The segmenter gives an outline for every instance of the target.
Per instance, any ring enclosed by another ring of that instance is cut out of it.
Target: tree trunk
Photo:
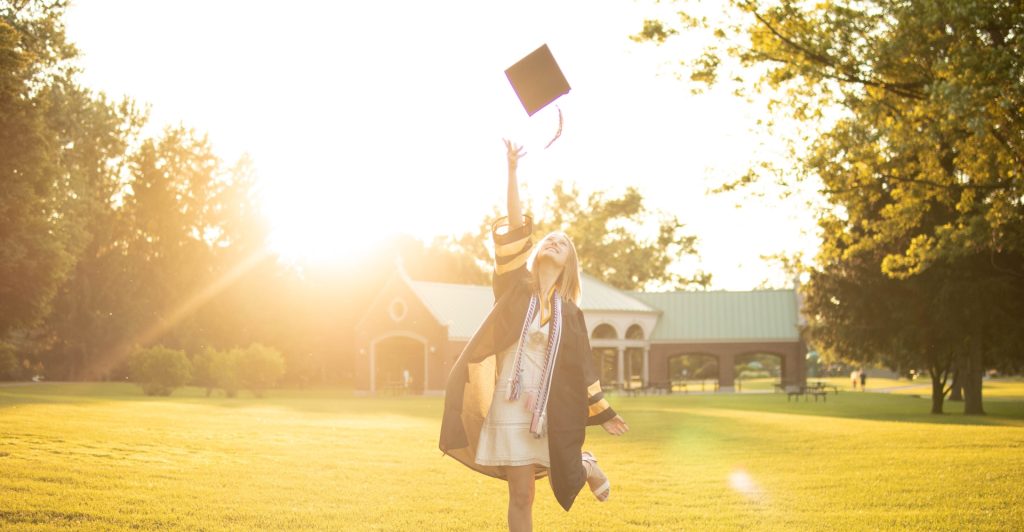
[[[963,381],[962,377],[963,373],[959,366],[953,373],[952,383],[949,400],[961,402],[963,401]]]
[[[941,374],[934,368],[930,368],[929,372],[932,380],[932,405],[931,414],[943,414],[943,404],[945,392],[945,380]]]
[[[972,343],[971,349],[965,361],[962,378],[965,404],[964,413],[968,415],[985,415],[982,402],[982,378],[983,374],[981,353],[980,348],[980,342],[976,341]]]

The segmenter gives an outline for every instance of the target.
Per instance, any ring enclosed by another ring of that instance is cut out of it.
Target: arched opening
[[[603,385],[613,386],[618,382],[617,359],[617,349],[614,347],[602,346],[603,340],[618,340],[618,335],[616,329],[610,324],[604,323],[598,325],[594,330],[591,336],[592,342],[592,350],[595,360],[595,364],[599,370],[600,375],[600,379]]]
[[[644,340],[644,332],[642,327],[638,324],[633,324],[627,329],[625,337],[630,340]]]
[[[421,341],[411,337],[403,336],[395,336],[380,340],[374,346],[374,369],[375,389],[380,392],[423,394],[425,381],[425,344]]]
[[[670,356],[667,361],[668,365],[668,374],[673,390],[685,390],[692,391],[696,390],[707,391],[717,390],[718,384],[719,370],[717,357],[713,355],[698,353],[682,354]]]
[[[734,368],[737,391],[750,391],[771,390],[781,382],[781,377],[784,373],[784,357],[780,354],[759,352],[742,354],[735,357]]]
[[[597,340],[602,340],[609,339],[613,340],[618,338],[617,332],[612,325],[604,323],[597,326],[593,332],[591,338]]]
[[[642,347],[627,347],[624,353],[625,357],[624,366],[625,387],[630,388],[639,388],[644,385],[643,368],[643,357],[644,351]],[[625,336],[626,340],[643,341],[645,337],[643,328],[638,324],[633,324],[627,328]]]
[[[617,382],[617,350],[614,348],[599,348],[592,348],[595,363],[600,373],[599,377],[602,384],[607,385]]]
[[[630,388],[639,388],[643,386],[643,378],[642,374],[643,360],[643,348],[626,348],[624,354],[625,355],[624,366],[625,387]]]

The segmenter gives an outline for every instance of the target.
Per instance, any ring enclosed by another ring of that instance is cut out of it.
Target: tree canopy
[[[708,287],[711,280],[711,273],[697,271],[688,276],[672,270],[671,265],[684,256],[697,254],[697,237],[684,233],[684,224],[675,216],[650,212],[645,206],[642,194],[635,187],[627,187],[620,197],[604,191],[594,192],[582,199],[578,188],[560,182],[555,184],[544,205],[541,216],[535,216],[535,241],[551,231],[563,231],[573,240],[583,271],[623,290],[641,290],[649,288],[682,288],[690,286]],[[492,222],[502,215],[496,209],[482,221],[476,232],[434,243],[474,258],[479,269],[489,273],[492,254],[488,247]],[[472,282],[480,276],[475,275],[461,282]],[[645,230],[655,235],[645,237]]]
[[[252,331],[252,327],[215,327],[233,316],[244,316],[249,305],[234,297],[234,311],[203,315],[204,305],[224,292],[239,264],[263,257],[266,230],[253,199],[251,171],[245,160],[229,167],[216,156],[206,138],[184,127],[168,128],[154,138],[141,134],[148,117],[129,99],[115,102],[79,84],[75,49],[65,38],[63,21],[66,2],[0,2],[0,303],[0,341],[12,341],[20,356],[43,361],[49,376],[67,378],[101,377],[123,364],[136,343],[150,344],[159,340],[175,347],[193,350],[206,343],[253,342],[236,331]]]
[[[827,207],[820,220],[823,242],[806,289],[812,302],[811,337],[835,346],[843,356],[860,360],[870,356],[864,335],[883,336],[885,341],[875,351],[914,353],[914,364],[927,365],[937,351],[953,351],[976,391],[968,394],[967,412],[981,413],[980,379],[983,366],[1018,366],[1023,353],[998,347],[1019,342],[1019,325],[1024,318],[1024,179],[1024,7],[1017,1],[903,2],[880,0],[810,3],[787,0],[769,2],[734,0],[724,3],[721,17],[687,2],[678,20],[648,20],[635,39],[665,43],[687,32],[706,32],[715,43],[687,60],[691,80],[703,85],[728,81],[766,96],[768,109],[811,125],[814,134],[796,155],[797,166],[789,181],[819,180]],[[724,188],[739,186],[764,178],[754,170]],[[913,309],[928,310],[928,319],[912,319]],[[862,287],[867,301],[850,291]]]

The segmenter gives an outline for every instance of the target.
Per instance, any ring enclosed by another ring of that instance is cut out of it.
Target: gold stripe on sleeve
[[[589,406],[589,416],[592,417],[599,414],[611,406],[609,404],[604,398],[596,403]]]
[[[495,246],[495,256],[508,256],[513,255],[523,250],[525,244],[530,239],[529,235],[510,243],[498,245]]]
[[[523,253],[518,257],[511,261],[505,264],[497,265],[495,270],[498,275],[501,275],[507,273],[523,266],[526,262],[529,256],[529,253]]]

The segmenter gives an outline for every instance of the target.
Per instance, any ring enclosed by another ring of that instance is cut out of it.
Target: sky
[[[527,146],[519,171],[524,199],[539,205],[557,180],[614,196],[629,186],[638,187],[650,209],[678,216],[690,234],[698,235],[699,261],[687,258],[672,267],[683,274],[697,267],[713,273],[712,289],[746,290],[761,285],[783,287],[787,276],[760,256],[799,251],[812,257],[817,244],[814,215],[796,200],[748,199],[742,194],[705,194],[717,185],[740,175],[756,160],[781,156],[782,143],[754,128],[765,108],[736,98],[725,88],[693,96],[691,82],[677,79],[675,51],[630,41],[644,21],[666,9],[648,2],[518,1],[273,2],[228,0],[76,0],[65,17],[68,35],[81,51],[82,83],[113,97],[129,96],[150,107],[151,128],[180,124],[208,133],[215,151],[229,163],[246,153],[255,161],[261,202],[273,228],[272,247],[295,260],[333,260],[399,232],[422,238],[473,231],[494,206],[505,202],[505,154],[501,138],[511,138]],[[543,148],[559,125],[554,105],[527,118],[503,71],[542,44],[548,45],[573,89],[556,102],[564,115],[563,135],[547,151]]]

